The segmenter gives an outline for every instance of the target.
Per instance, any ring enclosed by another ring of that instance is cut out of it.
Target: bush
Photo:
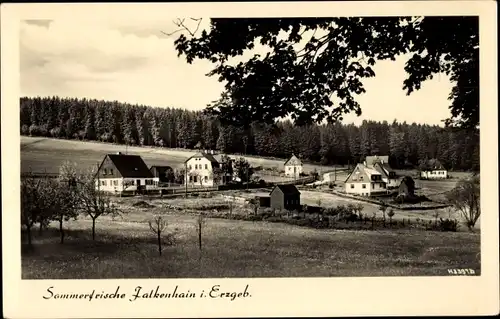
[[[29,128],[25,123],[23,126],[22,124],[21,131],[21,135],[28,135],[30,131],[29,132]]]
[[[440,231],[450,231],[455,232],[457,231],[459,227],[458,222],[455,218],[455,220],[448,219],[442,220],[444,219],[440,218],[439,225],[439,227],[438,225]]]
[[[329,183],[328,186],[330,189],[333,189],[335,185],[334,183]]]
[[[29,128],[29,135],[32,136],[39,136],[41,135],[41,131],[39,126],[32,124]]]

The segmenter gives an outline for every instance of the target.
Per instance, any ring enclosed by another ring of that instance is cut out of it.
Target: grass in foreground
[[[40,237],[35,234],[35,250],[30,252],[23,249],[22,258],[22,275],[24,279],[57,279],[144,278],[287,277],[362,276],[447,275],[448,268],[471,268],[480,274],[480,234],[468,233],[449,233],[414,231],[353,231],[319,230],[304,228],[283,224],[214,219],[208,219],[203,237],[203,253],[198,252],[194,216],[171,214],[165,216],[169,222],[168,232],[177,232],[177,243],[164,249],[162,257],[158,256],[156,242],[146,223],[139,221],[114,221],[103,218],[97,223],[97,239],[94,243],[90,238],[90,221],[85,219],[68,223],[69,229],[65,244],[59,244],[57,230],[49,229]]]

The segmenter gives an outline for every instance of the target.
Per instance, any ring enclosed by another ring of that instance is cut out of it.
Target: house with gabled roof
[[[293,153],[292,155],[284,164],[285,172],[285,176],[289,177],[298,178],[299,178],[301,173],[303,173],[303,164],[301,160],[296,156]]]
[[[425,162],[420,165],[420,170],[421,170],[420,174],[421,178],[426,179],[444,179],[448,178],[448,173],[447,171],[440,161],[436,159],[430,159],[432,160],[423,161]]]
[[[213,187],[220,181],[216,181],[217,177],[213,175],[215,169],[222,169],[221,164],[214,156],[214,154],[207,152],[198,152],[186,160],[185,163],[186,174],[185,181],[187,183],[193,187]],[[226,176],[219,176],[222,182],[224,183],[228,177]]]
[[[390,166],[388,161],[390,156],[380,156],[376,155],[374,156],[367,156],[364,163],[365,166],[376,170],[382,175],[382,179],[386,184],[388,189],[397,188],[399,185],[399,179],[396,173]]]
[[[382,177],[382,173],[372,168],[367,167],[365,164],[358,163],[355,167],[351,173],[347,177],[345,181],[345,192],[349,194],[368,196],[387,193],[387,187],[386,182],[383,181]]]
[[[271,191],[269,195],[270,199],[270,208],[282,210],[284,209],[289,210],[300,210],[300,193],[295,185],[276,185]]]
[[[154,180],[154,176],[148,168],[146,164],[140,156],[136,155],[126,155],[119,152],[115,154],[106,154],[100,165],[96,174],[96,188],[101,191],[116,193],[129,192],[140,192],[140,191],[156,189],[157,185]]]

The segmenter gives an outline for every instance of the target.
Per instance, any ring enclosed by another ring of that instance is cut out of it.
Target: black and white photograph
[[[13,152],[19,152],[15,169],[19,212],[10,231],[19,238],[20,281],[82,280],[248,279],[389,278],[481,278],[493,264],[485,259],[483,227],[498,220],[498,207],[484,206],[498,201],[498,184],[485,184],[497,175],[497,142],[485,144],[483,134],[496,139],[496,100],[484,104],[483,91],[498,90],[483,83],[482,39],[479,14],[418,14],[300,15],[300,11],[282,16],[221,15],[184,9],[181,14],[141,16],[134,20],[118,11],[107,19],[82,13],[76,18],[62,14],[51,18],[33,15],[18,20],[18,93],[8,107],[2,100],[2,127],[8,122]],[[256,294],[250,280],[233,294],[211,284],[203,291],[174,283],[166,287],[144,283],[131,286],[124,301],[128,303],[162,293],[167,298],[215,297],[234,300]],[[38,300],[83,298],[70,291],[59,291],[56,284],[45,284],[37,296]],[[2,150],[2,172],[9,170],[6,150]],[[87,302],[107,292],[97,286]],[[495,116],[494,124],[481,113],[488,111]],[[380,291],[390,304],[390,291]],[[65,13],[74,11],[68,3]],[[3,115],[7,107],[12,118]]]

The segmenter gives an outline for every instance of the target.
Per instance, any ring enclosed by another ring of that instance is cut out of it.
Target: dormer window
[[[107,170],[105,167],[103,174],[103,175],[107,175]]]

